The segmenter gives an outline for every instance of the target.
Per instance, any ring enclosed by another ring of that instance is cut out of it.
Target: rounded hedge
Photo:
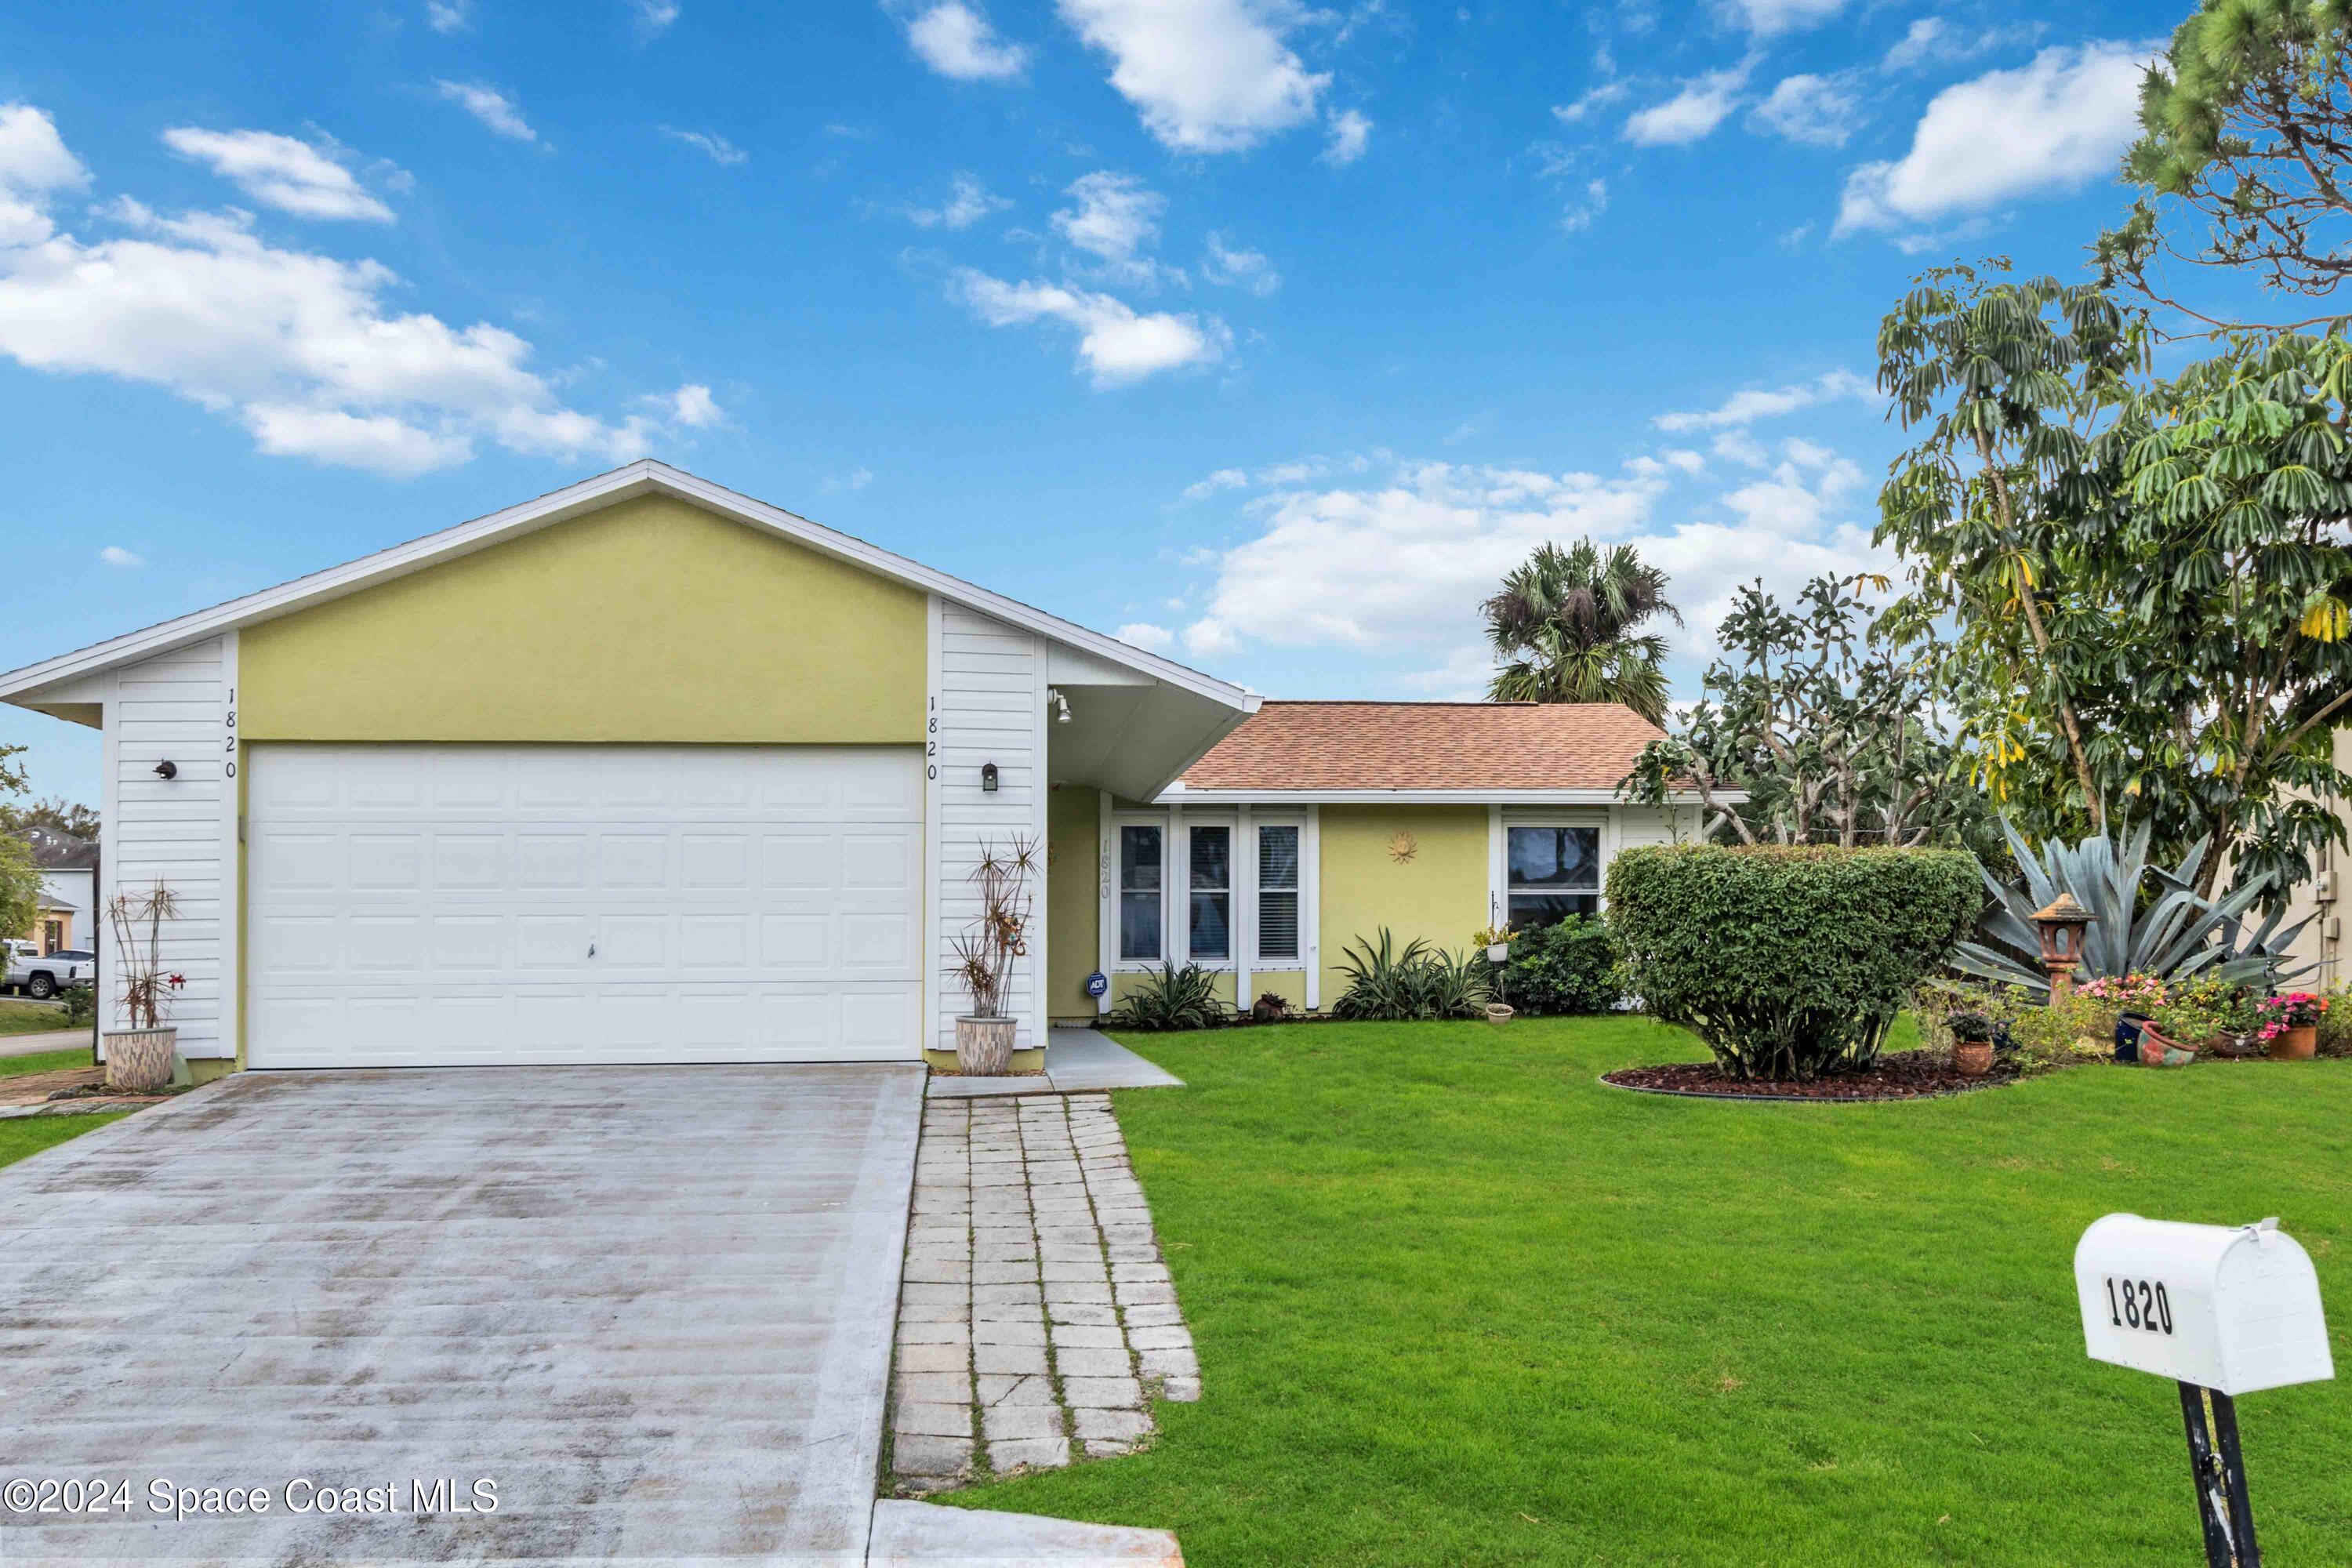
[[[1797,1079],[1871,1067],[1912,985],[1943,963],[1976,925],[1985,898],[1975,858],[1959,850],[1677,845],[1636,847],[1618,854],[1608,869],[1609,920],[1623,956],[1629,985],[1654,1016],[1692,1028],[1733,1077]]]

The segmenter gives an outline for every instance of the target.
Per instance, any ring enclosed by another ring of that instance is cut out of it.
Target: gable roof
[[[26,828],[21,836],[30,847],[32,862],[37,868],[47,870],[89,869],[98,866],[100,847],[94,841],[46,826],[35,826]]]
[[[1169,795],[1298,794],[1321,795],[1425,794],[1612,799],[1642,749],[1664,732],[1622,704],[1270,700],[1185,771]]]
[[[1091,654],[1247,714],[1259,704],[1255,693],[732,490],[654,459],[643,459],[510,508],[229,602],[0,675],[0,700],[11,700],[316,603],[340,597],[620,501],[656,492],[672,496]]]

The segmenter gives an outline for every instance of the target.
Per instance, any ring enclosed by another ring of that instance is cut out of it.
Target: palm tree
[[[1681,614],[1664,596],[1668,578],[1656,567],[1644,565],[1630,544],[1597,548],[1588,538],[1566,551],[1547,542],[1505,579],[1500,591],[1483,605],[1492,648],[1504,665],[1490,682],[1489,698],[1495,701],[1622,702],[1654,723],[1663,723],[1669,689],[1661,665],[1667,650],[1664,637],[1635,629],[1658,615],[1682,625]]]

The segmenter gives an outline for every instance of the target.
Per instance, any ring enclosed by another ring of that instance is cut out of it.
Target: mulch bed
[[[1997,1062],[1991,1073],[1979,1078],[1961,1074],[1943,1054],[1924,1049],[1884,1055],[1870,1072],[1833,1076],[1807,1082],[1769,1082],[1728,1078],[1713,1063],[1677,1063],[1619,1070],[1602,1075],[1602,1081],[1614,1087],[1654,1093],[1730,1100],[1832,1102],[1900,1100],[1969,1092],[2016,1081],[2016,1073]]]

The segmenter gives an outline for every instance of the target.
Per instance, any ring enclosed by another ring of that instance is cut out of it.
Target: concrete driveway
[[[0,1512],[0,1563],[92,1560],[689,1562],[864,1563],[924,1079],[915,1066],[424,1070],[241,1076],[0,1171],[0,1477],[107,1482],[105,1514]],[[156,1480],[168,1489],[262,1488],[268,1513],[215,1514],[157,1512]],[[462,1512],[480,1480],[495,1482],[496,1511]]]

